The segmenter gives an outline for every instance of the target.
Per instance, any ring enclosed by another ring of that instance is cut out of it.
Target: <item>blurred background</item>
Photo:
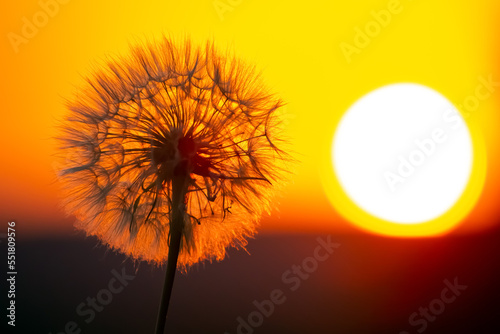
[[[497,40],[499,5],[494,1],[471,2],[422,0],[294,3],[287,1],[232,0],[148,1],[141,2],[29,0],[1,4],[0,96],[3,102],[0,137],[4,151],[0,161],[0,249],[6,254],[7,221],[16,221],[17,261],[17,325],[13,333],[152,333],[163,279],[163,268],[135,264],[73,229],[74,218],[66,216],[60,206],[60,190],[54,173],[55,127],[65,114],[64,103],[100,61],[128,52],[129,45],[166,34],[176,38],[188,36],[198,44],[210,39],[261,70],[267,85],[286,101],[286,133],[298,158],[292,182],[286,185],[273,213],[262,220],[260,232],[245,250],[231,250],[228,258],[220,263],[203,264],[176,278],[167,327],[176,333],[497,333],[499,326],[500,271],[498,266],[500,227],[499,197],[499,92],[494,92],[476,107],[466,121],[479,129],[487,157],[487,174],[469,213],[444,232],[402,236],[379,229],[375,221],[368,228],[343,210],[327,180],[333,175],[330,153],[335,126],[346,110],[360,97],[383,85],[399,82],[416,82],[438,90],[460,109],[466,97],[473,94],[482,77],[500,81]],[[256,305],[268,305],[273,292],[281,294],[268,317]],[[313,255],[328,239],[337,245],[330,255],[325,247],[322,261]],[[124,273],[129,276],[120,292],[110,294],[110,281],[117,283]],[[361,43],[359,35],[375,22],[379,28]],[[96,298],[107,304],[91,312],[87,298]],[[2,275],[2,294],[8,290]],[[381,22],[380,13],[391,13]]]

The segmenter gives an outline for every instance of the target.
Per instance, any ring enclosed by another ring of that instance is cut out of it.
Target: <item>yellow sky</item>
[[[57,210],[57,188],[52,170],[54,147],[54,126],[64,113],[64,98],[70,96],[93,65],[109,56],[126,53],[129,43],[166,34],[176,37],[190,36],[197,43],[211,38],[222,48],[229,47],[239,57],[261,69],[267,85],[287,102],[287,133],[299,160],[292,183],[286,189],[280,201],[280,220],[266,219],[268,230],[286,230],[297,224],[299,229],[350,229],[349,225],[330,205],[324,190],[321,171],[328,157],[335,124],[345,110],[361,96],[380,86],[396,82],[417,82],[438,90],[454,103],[458,104],[477,87],[479,76],[488,76],[497,70],[491,56],[494,34],[492,30],[494,1],[483,1],[479,4],[448,0],[436,2],[432,0],[304,2],[251,0],[163,1],[39,1],[30,1],[2,3],[1,38],[2,113],[1,138],[5,151],[0,168],[2,219],[26,219],[35,227],[42,221],[54,221],[61,217]],[[485,137],[491,138],[497,119],[492,113],[495,103],[494,99],[482,102],[478,119],[485,127]],[[26,205],[30,210],[38,215],[26,214]]]

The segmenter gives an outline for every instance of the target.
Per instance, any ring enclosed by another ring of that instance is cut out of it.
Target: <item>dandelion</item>
[[[110,247],[138,260],[143,260],[160,265],[167,262],[167,272],[157,333],[162,333],[176,267],[182,271],[198,262],[224,259],[227,247],[245,247],[248,238],[255,234],[261,214],[271,209],[272,188],[283,180],[283,163],[289,160],[279,137],[281,125],[279,114],[283,102],[265,90],[255,69],[232,57],[219,53],[211,42],[202,47],[195,47],[188,41],[179,44],[165,37],[158,42],[134,47],[128,57],[109,61],[87,80],[86,86],[67,104],[69,112],[62,126],[59,140],[63,161],[59,174],[65,193],[65,206],[77,219],[76,227],[98,238]]]

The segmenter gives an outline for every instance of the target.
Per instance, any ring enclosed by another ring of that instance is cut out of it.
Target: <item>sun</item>
[[[454,228],[471,209],[480,193],[484,178],[485,160],[480,138],[468,125],[464,117],[447,98],[432,88],[413,83],[398,83],[379,88],[363,96],[347,110],[337,124],[331,146],[329,176],[327,192],[337,210],[358,227],[380,234],[406,236],[440,235]]]

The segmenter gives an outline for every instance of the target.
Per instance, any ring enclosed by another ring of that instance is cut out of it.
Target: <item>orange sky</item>
[[[196,42],[211,38],[223,47],[228,46],[240,57],[262,69],[268,85],[287,102],[287,132],[299,160],[294,177],[277,204],[279,211],[263,221],[263,231],[357,231],[330,203],[325,191],[324,175],[335,124],[345,110],[361,96],[378,87],[394,82],[411,81],[428,85],[442,92],[455,104],[460,104],[478,85],[478,76],[500,78],[497,60],[495,15],[497,6],[494,1],[484,1],[479,4],[462,1],[399,1],[400,9],[371,41],[348,61],[339,47],[342,43],[354,43],[356,27],[363,27],[374,18],[371,12],[389,8],[388,1],[373,0],[338,4],[325,1],[315,4],[257,0],[247,1],[151,1],[146,3],[115,1],[73,1],[46,9],[37,1],[2,3],[0,73],[3,79],[1,83],[2,111],[1,140],[5,149],[0,166],[0,221],[15,220],[31,231],[52,233],[72,231],[71,219],[66,219],[58,207],[58,186],[53,172],[55,123],[64,115],[64,98],[69,96],[96,62],[127,51],[129,43],[165,33],[175,36],[190,35]],[[482,129],[488,157],[488,174],[480,199],[460,230],[468,231],[495,221],[498,213],[495,202],[498,197],[499,178],[493,171],[498,170],[499,159],[494,154],[498,151],[499,95],[496,91],[492,98],[482,102],[471,118]],[[35,31],[23,30],[26,20],[41,25]],[[19,45],[11,40],[20,36],[25,39]],[[42,13],[52,10],[53,18]]]

